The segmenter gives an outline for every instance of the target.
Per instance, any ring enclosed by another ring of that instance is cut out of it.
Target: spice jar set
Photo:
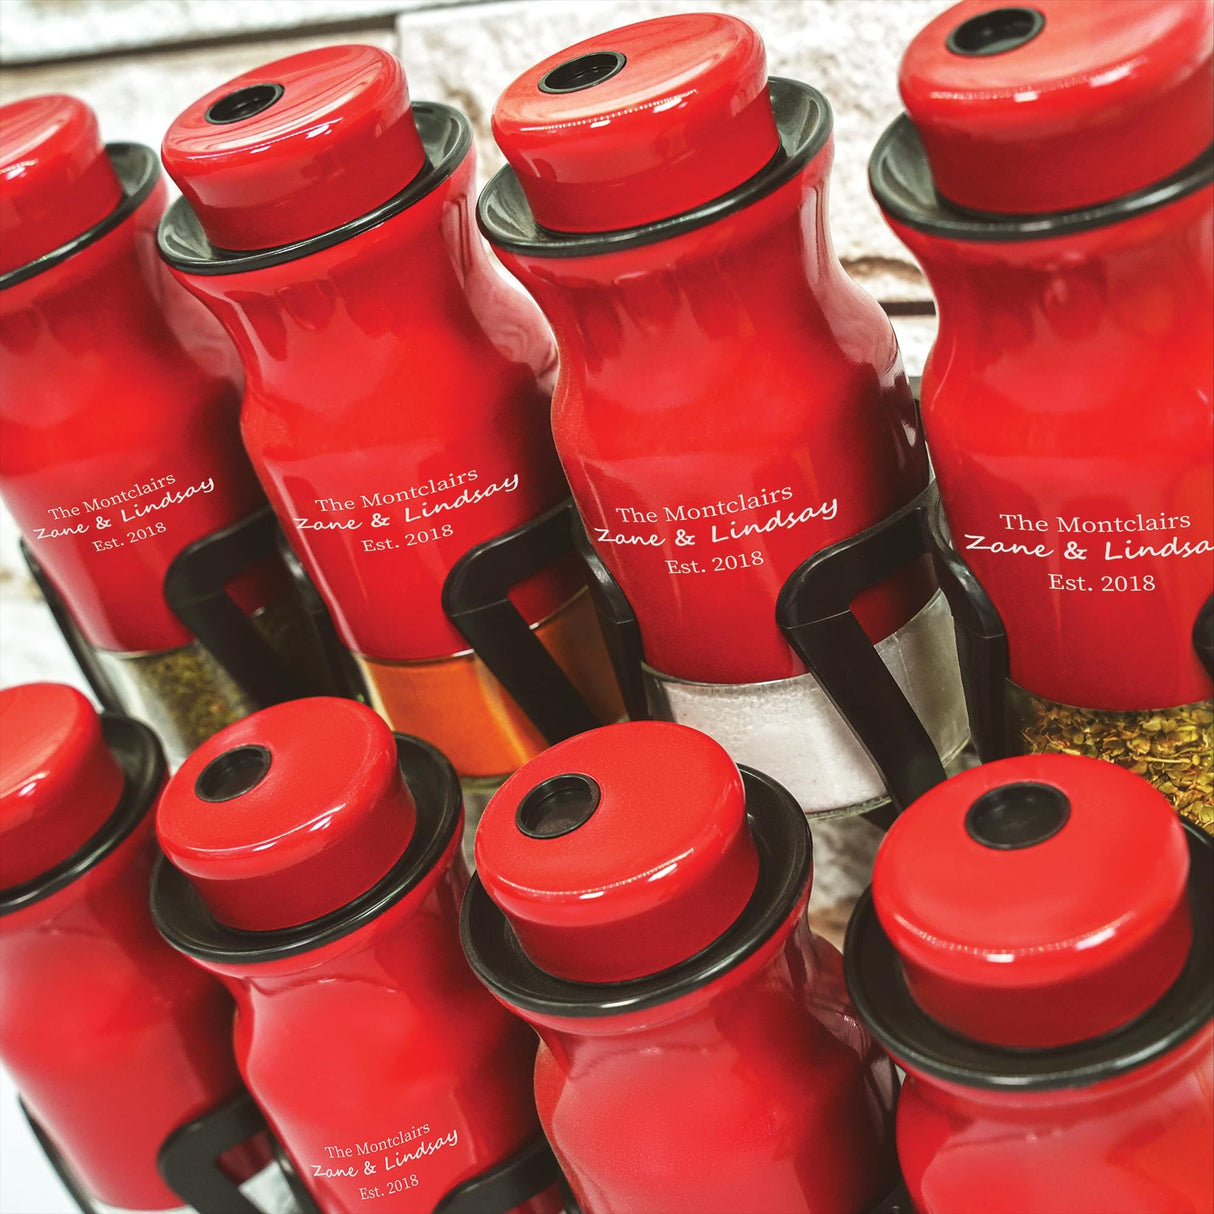
[[[40,97],[1,109],[0,489],[21,526],[31,567],[105,714],[68,689],[43,683],[0,692],[0,1050],[35,1132],[81,1208],[519,1214],[1207,1211],[1214,1203],[1214,975],[1211,951],[1214,608],[1214,178],[1210,4],[1041,0],[1030,9],[966,0],[925,27],[902,59],[902,115],[872,153],[873,195],[932,280],[941,324],[917,402],[883,311],[844,275],[828,236],[831,105],[810,85],[768,75],[761,37],[736,17],[685,13],[612,30],[542,60],[504,90],[492,123],[508,165],[474,198],[470,124],[451,107],[410,99],[400,63],[370,46],[314,49],[245,74],[203,97],[171,124],[161,156],[183,195],[169,207],[150,150],[101,143],[93,114],[71,97]],[[810,889],[837,881],[834,848],[882,839],[841,953],[808,927]]]

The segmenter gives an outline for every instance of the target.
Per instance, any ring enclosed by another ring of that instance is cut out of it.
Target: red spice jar
[[[533,1024],[542,1041],[535,1069],[535,1091],[543,1127],[585,1213],[661,1210],[666,1214],[865,1210],[889,1188],[893,1174],[890,1128],[897,1078],[856,1020],[842,988],[840,954],[808,929],[807,912],[813,849],[803,813],[790,795],[767,777],[736,766],[719,744],[695,730],[667,722],[634,722],[587,732],[553,747],[512,776],[491,800],[476,834],[477,869],[461,913],[464,948],[477,974],[503,1003]]]
[[[474,158],[468,121],[448,106],[410,101],[402,68],[392,56],[370,46],[340,46],[305,52],[256,69],[209,92],[175,119],[162,144],[165,166],[184,192],[162,224],[159,249],[176,274],[221,320],[239,349],[248,380],[241,421],[245,443],[288,537],[331,611],[342,640],[356,657],[372,701],[394,728],[426,738],[449,755],[462,776],[498,779],[544,747],[544,739],[445,614],[441,596],[446,575],[469,549],[522,525],[558,503],[567,493],[548,433],[548,396],[555,358],[550,336],[531,302],[503,282],[471,224]],[[511,592],[514,604],[605,720],[620,711],[592,608],[572,559],[527,578]]]
[[[1207,760],[1214,737],[1210,674],[1194,650],[1194,624],[1214,589],[1214,423],[1210,378],[1214,347],[1214,193],[1209,114],[1214,97],[1211,6],[1179,0],[1113,6],[1090,0],[1044,0],[1024,8],[968,0],[937,17],[914,40],[903,58],[899,86],[908,111],[881,138],[869,166],[873,190],[892,228],[922,262],[938,300],[941,327],[922,385],[923,416],[953,543],[1002,621],[1008,647],[1007,732],[1011,751],[1068,750],[1111,759],[1147,776],[1192,820],[1214,831],[1214,779]]]
[[[1032,755],[990,763],[957,776],[927,793],[896,821],[879,850],[871,888],[856,908],[845,947],[848,988],[865,1022],[907,1074],[898,1109],[898,1154],[915,1210],[928,1214],[1020,1214],[1027,1209],[1089,1214],[1207,1210],[1214,1204],[1214,1115],[1209,1098],[1214,1078],[1214,958],[1209,909],[1214,887],[1214,849],[1199,831],[1180,822],[1163,796],[1142,779],[1109,763],[1076,756]]]
[[[541,1137],[529,1086],[535,1038],[479,987],[460,952],[458,914],[467,877],[460,851],[463,817],[459,783],[449,763],[425,742],[394,735],[374,711],[354,701],[316,698],[275,706],[230,727],[197,750],[169,783],[158,812],[158,835],[167,858],[153,876],[152,915],[169,942],[223,980],[237,1000],[235,1044],[242,1075],[323,1214],[353,1214],[371,1203],[398,1214],[426,1214],[474,1188],[484,1211],[555,1214],[561,1204],[551,1187],[558,1173]]]
[[[73,97],[54,95],[19,100],[0,110],[0,371],[0,490],[36,560],[82,637],[81,661],[110,701],[153,724],[175,762],[212,732],[256,707],[286,694],[287,669],[271,679],[264,645],[257,663],[239,660],[196,636],[166,598],[166,577],[194,544],[241,524],[265,505],[237,436],[239,373],[234,353],[211,317],[171,281],[154,254],[155,229],[166,205],[166,192],[153,151],[135,144],[102,145],[93,111]],[[306,639],[282,568],[272,559],[241,568],[226,589],[231,598],[236,629],[267,638],[298,672]]]
[[[11,1075],[32,1120],[65,1160],[74,1178],[92,1199],[124,1209],[166,1210],[183,1204],[157,1170],[161,1148],[175,1132],[242,1092],[231,1045],[232,1002],[220,985],[165,946],[148,915],[147,894],[155,847],[152,810],[163,785],[166,765],[150,729],[125,717],[98,716],[83,695],[66,686],[42,683],[0,690],[0,726],[4,742],[0,781],[0,1060]],[[265,1163],[260,1149],[244,1148],[224,1158],[240,1180]]]
[[[925,489],[930,473],[892,327],[876,304],[847,278],[831,248],[826,215],[827,181],[833,154],[831,108],[818,91],[796,81],[767,78],[764,44],[749,24],[725,15],[681,14],[614,29],[548,57],[512,82],[494,107],[494,133],[510,164],[486,187],[479,204],[479,223],[501,258],[537,300],[557,335],[562,363],[552,410],[557,447],[590,541],[631,605],[641,629],[649,700],[655,713],[707,730],[738,759],[777,776],[810,813],[871,807],[886,798],[878,772],[776,625],[776,596],[793,570],[812,555],[885,519]],[[966,731],[947,608],[922,566],[861,594],[855,612],[949,759],[963,746]]]

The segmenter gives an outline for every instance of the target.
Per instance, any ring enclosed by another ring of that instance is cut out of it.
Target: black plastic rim
[[[547,72],[538,83],[539,90],[545,93],[562,95],[586,90],[617,75],[627,63],[626,57],[622,53],[613,51],[595,51],[576,57],[561,64]]]
[[[536,966],[523,952],[507,918],[490,899],[478,877],[473,875],[461,911],[461,937],[466,957],[481,981],[512,1007],[551,1016],[585,1018],[618,1015],[664,1004],[705,986],[737,966],[769,940],[786,920],[808,887],[812,872],[812,842],[803,812],[788,792],[768,777],[742,766],[749,824],[759,855],[759,874],[756,889],[739,918],[721,937],[690,959],[655,975],[617,983],[586,983],[557,977]]]
[[[807,84],[773,76],[768,83],[780,141],[779,150],[762,170],[731,191],[688,212],[632,228],[596,233],[557,233],[541,227],[534,218],[516,174],[508,165],[497,173],[482,191],[477,208],[478,224],[492,246],[537,257],[573,257],[588,256],[654,243],[699,228],[753,204],[796,176],[825,147],[833,128],[833,116],[826,97]]]
[[[106,151],[123,191],[123,197],[113,211],[97,224],[66,243],[21,266],[0,275],[0,290],[4,290],[50,269],[107,235],[119,226],[145,202],[158,182],[160,174],[159,161],[152,149],[134,143],[115,143],[106,145]]]
[[[532,789],[520,801],[515,817],[517,828],[528,837],[541,840],[562,837],[578,829],[592,817],[600,802],[602,789],[592,777],[579,773],[565,773],[548,778]]]
[[[151,883],[151,913],[158,930],[176,949],[199,960],[226,963],[255,964],[291,957],[326,945],[358,930],[408,895],[438,862],[463,822],[461,788],[453,768],[442,754],[420,739],[396,734],[400,770],[415,801],[416,825],[413,837],[400,859],[376,885],[347,905],[327,915],[298,926],[262,932],[245,931],[227,926],[215,920],[186,876],[161,856],[155,864]]]
[[[970,838],[984,847],[996,850],[1015,850],[1038,845],[1059,833],[1069,820],[1072,805],[1064,792],[1055,786],[1033,781],[1018,781],[992,789],[978,798],[970,807],[965,818],[965,829]]]
[[[280,83],[267,82],[246,86],[223,96],[206,109],[204,120],[211,125],[226,125],[242,121],[263,112],[272,106],[283,96],[284,88]]]
[[[208,803],[223,803],[244,795],[257,786],[272,767],[272,754],[266,747],[258,745],[243,745],[221,753],[200,772],[195,782],[195,796]]]
[[[996,8],[973,16],[950,31],[945,45],[951,53],[967,57],[984,57],[1002,54],[1019,48],[1034,39],[1045,27],[1045,16],[1038,10],[1026,7],[1012,6]]]
[[[1008,1049],[977,1042],[946,1029],[918,1007],[906,986],[899,958],[876,917],[870,888],[860,897],[848,927],[844,949],[845,978],[856,1010],[875,1037],[906,1070],[974,1089],[1033,1091],[1082,1088],[1127,1073],[1169,1053],[1200,1030],[1214,1015],[1214,927],[1209,910],[1214,891],[1214,844],[1186,823],[1191,864],[1189,888],[1193,922],[1193,940],[1188,959],[1178,979],[1158,1003],[1125,1027],[1089,1041],[1047,1050]]]
[[[103,713],[101,719],[104,740],[123,770],[124,784],[119,804],[97,833],[75,853],[53,868],[26,883],[0,890],[0,916],[20,911],[62,890],[102,862],[121,845],[152,810],[165,776],[165,762],[159,742],[149,728],[140,722],[117,714]]]
[[[949,203],[938,194],[920,138],[908,115],[903,114],[888,127],[877,143],[869,163],[870,189],[883,211],[895,221],[928,234],[954,240],[999,243],[1059,237],[1115,224],[1158,208],[1189,195],[1214,181],[1214,144],[1179,172],[1132,194],[1085,208],[1037,215],[1006,216],[974,212]]]
[[[173,268],[194,275],[237,274],[284,264],[344,242],[382,224],[421,200],[448,180],[471,151],[471,129],[467,119],[457,111],[440,103],[414,102],[412,112],[427,156],[422,168],[403,190],[372,210],[332,230],[285,245],[255,251],[228,251],[212,246],[187,199],[180,197],[167,209],[158,229],[158,246],[162,258]]]

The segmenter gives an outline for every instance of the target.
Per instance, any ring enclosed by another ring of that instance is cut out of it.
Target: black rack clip
[[[602,724],[508,596],[511,588],[572,553],[577,522],[572,502],[567,499],[515,529],[477,545],[462,556],[447,574],[442,591],[443,611],[485,665],[511,695],[550,745]]]
[[[274,1158],[285,1180],[296,1206],[295,1214],[322,1214],[312,1195],[305,1186],[293,1161],[287,1154],[278,1139],[271,1135],[270,1140]]]
[[[242,1191],[237,1183],[223,1171],[219,1161],[224,1154],[268,1131],[263,1117],[249,1093],[241,1092],[213,1110],[175,1130],[163,1143],[157,1156],[157,1166],[167,1186],[198,1214],[264,1214]]]
[[[930,736],[851,610],[851,602],[862,591],[885,580],[931,550],[926,518],[935,501],[935,485],[930,485],[912,501],[876,525],[819,552],[800,565],[785,582],[777,599],[776,618],[783,633],[850,727],[880,773],[890,796],[893,813],[877,811],[889,819],[947,776]]]
[[[297,672],[288,669],[226,589],[229,580],[276,556],[277,522],[268,505],[236,523],[205,536],[184,548],[174,559],[165,574],[163,589],[165,601],[178,619],[218,661],[254,704],[262,708],[309,694]]]
[[[619,686],[628,718],[634,721],[650,719],[651,714],[645,689],[643,669],[644,655],[640,626],[625,594],[591,544],[579,520],[574,517],[574,544],[588,571],[590,590],[615,676]]]
[[[19,1098],[18,1102],[25,1119],[55,1174],[69,1194],[81,1214],[101,1214],[90,1195],[76,1177],[63,1155],[31,1113],[24,1101]],[[26,551],[27,561],[29,556]]]
[[[333,694],[367,703],[369,695],[360,670],[340,638],[328,607],[281,528],[278,528],[276,543],[278,554],[290,577],[300,604],[309,623],[323,663],[325,676]]]
[[[926,511],[925,518],[935,574],[952,613],[971,739],[982,763],[1009,756],[1009,737],[1006,715],[1006,686],[1009,676],[1009,653],[1007,637],[1002,621],[990,598],[953,547],[937,492],[935,503]]]
[[[908,1190],[903,1182],[899,1181],[898,1185],[870,1210],[868,1214],[914,1214],[914,1208],[911,1202]]]
[[[1214,595],[1210,595],[1197,615],[1192,634],[1193,646],[1207,672],[1214,678]]]
[[[166,572],[163,587],[164,600],[176,617],[219,662],[242,690],[259,708],[309,694],[319,694],[350,687],[349,677],[338,675],[347,668],[335,665],[325,629],[337,640],[322,602],[320,618],[306,598],[302,601],[317,643],[329,666],[330,686],[307,689],[299,677],[285,665],[225,589],[227,581],[263,561],[276,558],[280,531],[269,506],[189,545],[176,556]],[[54,583],[23,538],[19,546],[27,567],[72,655],[98,702],[107,711],[122,713],[127,709]]]
[[[777,600],[777,620],[783,633],[840,712],[880,772],[892,804],[868,816],[880,825],[888,825],[894,816],[945,777],[944,766],[926,729],[850,609],[854,597],[925,555],[931,558],[938,580],[954,614],[962,676],[973,736],[983,760],[1000,756],[1003,748],[1004,681],[1007,673],[1006,635],[990,601],[949,545],[934,481],[909,503],[873,527],[817,553],[790,574]]]
[[[983,761],[1003,755],[1004,681],[1007,669],[1007,647],[1002,625],[988,597],[951,547],[934,483],[903,509],[871,529],[810,557],[786,582],[777,607],[795,613],[788,619],[796,635],[817,630],[804,595],[821,580],[848,577],[862,589],[883,579],[879,561],[885,559],[893,571],[925,554],[930,555],[938,580],[953,613],[972,735]],[[590,573],[590,584],[607,646],[630,719],[650,718],[643,674],[644,656],[640,626],[626,596],[579,526],[574,534],[578,550]],[[850,613],[851,590],[844,588],[831,597],[831,637],[843,630],[851,657],[838,664],[847,668],[857,652],[868,652],[860,667],[872,669],[876,698],[887,703],[896,695],[894,711],[929,775],[944,769],[916,715]],[[864,700],[873,692],[858,681],[852,698]],[[818,571],[839,553],[846,553],[825,575]],[[876,546],[880,538],[894,549],[882,554]],[[810,669],[814,670],[791,636],[787,637]],[[876,822],[885,811],[879,810],[867,815]],[[858,575],[864,570],[873,578],[870,584]],[[799,577],[804,584],[799,588],[792,584]],[[870,571],[868,561],[879,560]]]
[[[163,1143],[157,1157],[157,1167],[166,1185],[197,1214],[267,1214],[243,1194],[238,1186],[221,1168],[218,1160],[230,1150],[268,1132],[264,1118],[247,1092],[242,1092],[215,1109],[176,1129]],[[100,1209],[70,1165],[22,1100],[20,1108],[51,1166],[81,1214],[100,1214]],[[292,1192],[300,1206],[300,1214],[320,1214],[305,1191],[292,1184]],[[281,1156],[277,1143],[270,1139],[276,1155]]]
[[[433,1214],[505,1214],[563,1181],[563,1176],[546,1140],[542,1134],[501,1164],[474,1177],[448,1192],[434,1208]]]

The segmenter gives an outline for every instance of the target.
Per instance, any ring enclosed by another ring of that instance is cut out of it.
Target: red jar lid
[[[630,228],[686,212],[732,190],[764,167],[778,151],[779,139],[768,91],[765,52],[761,37],[744,21],[720,14],[688,13],[643,21],[592,37],[548,58],[516,79],[501,96],[493,113],[493,132],[518,177],[537,222],[551,230],[571,232],[595,232]]]
[[[911,43],[902,60],[899,82],[904,103],[921,138],[938,193],[949,201],[977,211],[1016,215],[1077,209],[1127,195],[1168,177],[1198,157],[1211,143],[1210,113],[1214,100],[1212,45],[1214,10],[1206,0],[1158,0],[1116,4],[1105,0],[1036,0],[1024,5],[1001,5],[995,0],[964,0],[929,23]]]
[[[344,906],[376,884],[399,860],[411,840],[415,823],[415,805],[400,773],[394,736],[378,714],[355,701],[313,697],[264,709],[220,731],[191,755],[168,784],[158,810],[157,825],[161,846],[169,860],[188,876],[217,922],[255,932],[305,924]]]
[[[25,883],[49,871],[79,850],[97,833],[119,805],[124,787],[124,774],[104,739],[98,714],[84,695],[67,685],[35,683],[0,690],[0,889]]]
[[[221,249],[240,251],[276,247],[328,232],[371,211],[404,189],[423,167],[426,155],[413,118],[403,68],[392,55],[371,46],[348,45],[322,48],[287,57],[236,77],[191,105],[172,123],[161,146],[164,166],[189,201],[211,244]]]
[[[719,744],[692,728],[664,722],[634,722],[589,731],[553,747],[518,770],[490,801],[476,834],[476,868],[487,893],[508,918],[527,957],[553,975],[588,982],[622,981],[658,972],[691,957],[715,941],[740,916],[758,881],[758,856],[747,825],[745,796],[738,768]]]
[[[56,94],[28,98],[0,107],[0,274],[21,267],[75,239],[106,218],[120,204],[124,192],[103,146],[95,114],[86,104],[70,96]]]
[[[873,872],[873,898],[879,921],[900,957],[910,994],[927,1014],[966,1037],[1008,1047],[1047,1048],[1089,1039],[1124,1025],[1152,1006],[1178,977],[1191,947],[1192,927],[1187,890],[1189,863],[1185,831],[1166,799],[1145,780],[1110,763],[1075,756],[1035,755],[995,762],[968,771],[931,790],[898,819],[881,845]]]

